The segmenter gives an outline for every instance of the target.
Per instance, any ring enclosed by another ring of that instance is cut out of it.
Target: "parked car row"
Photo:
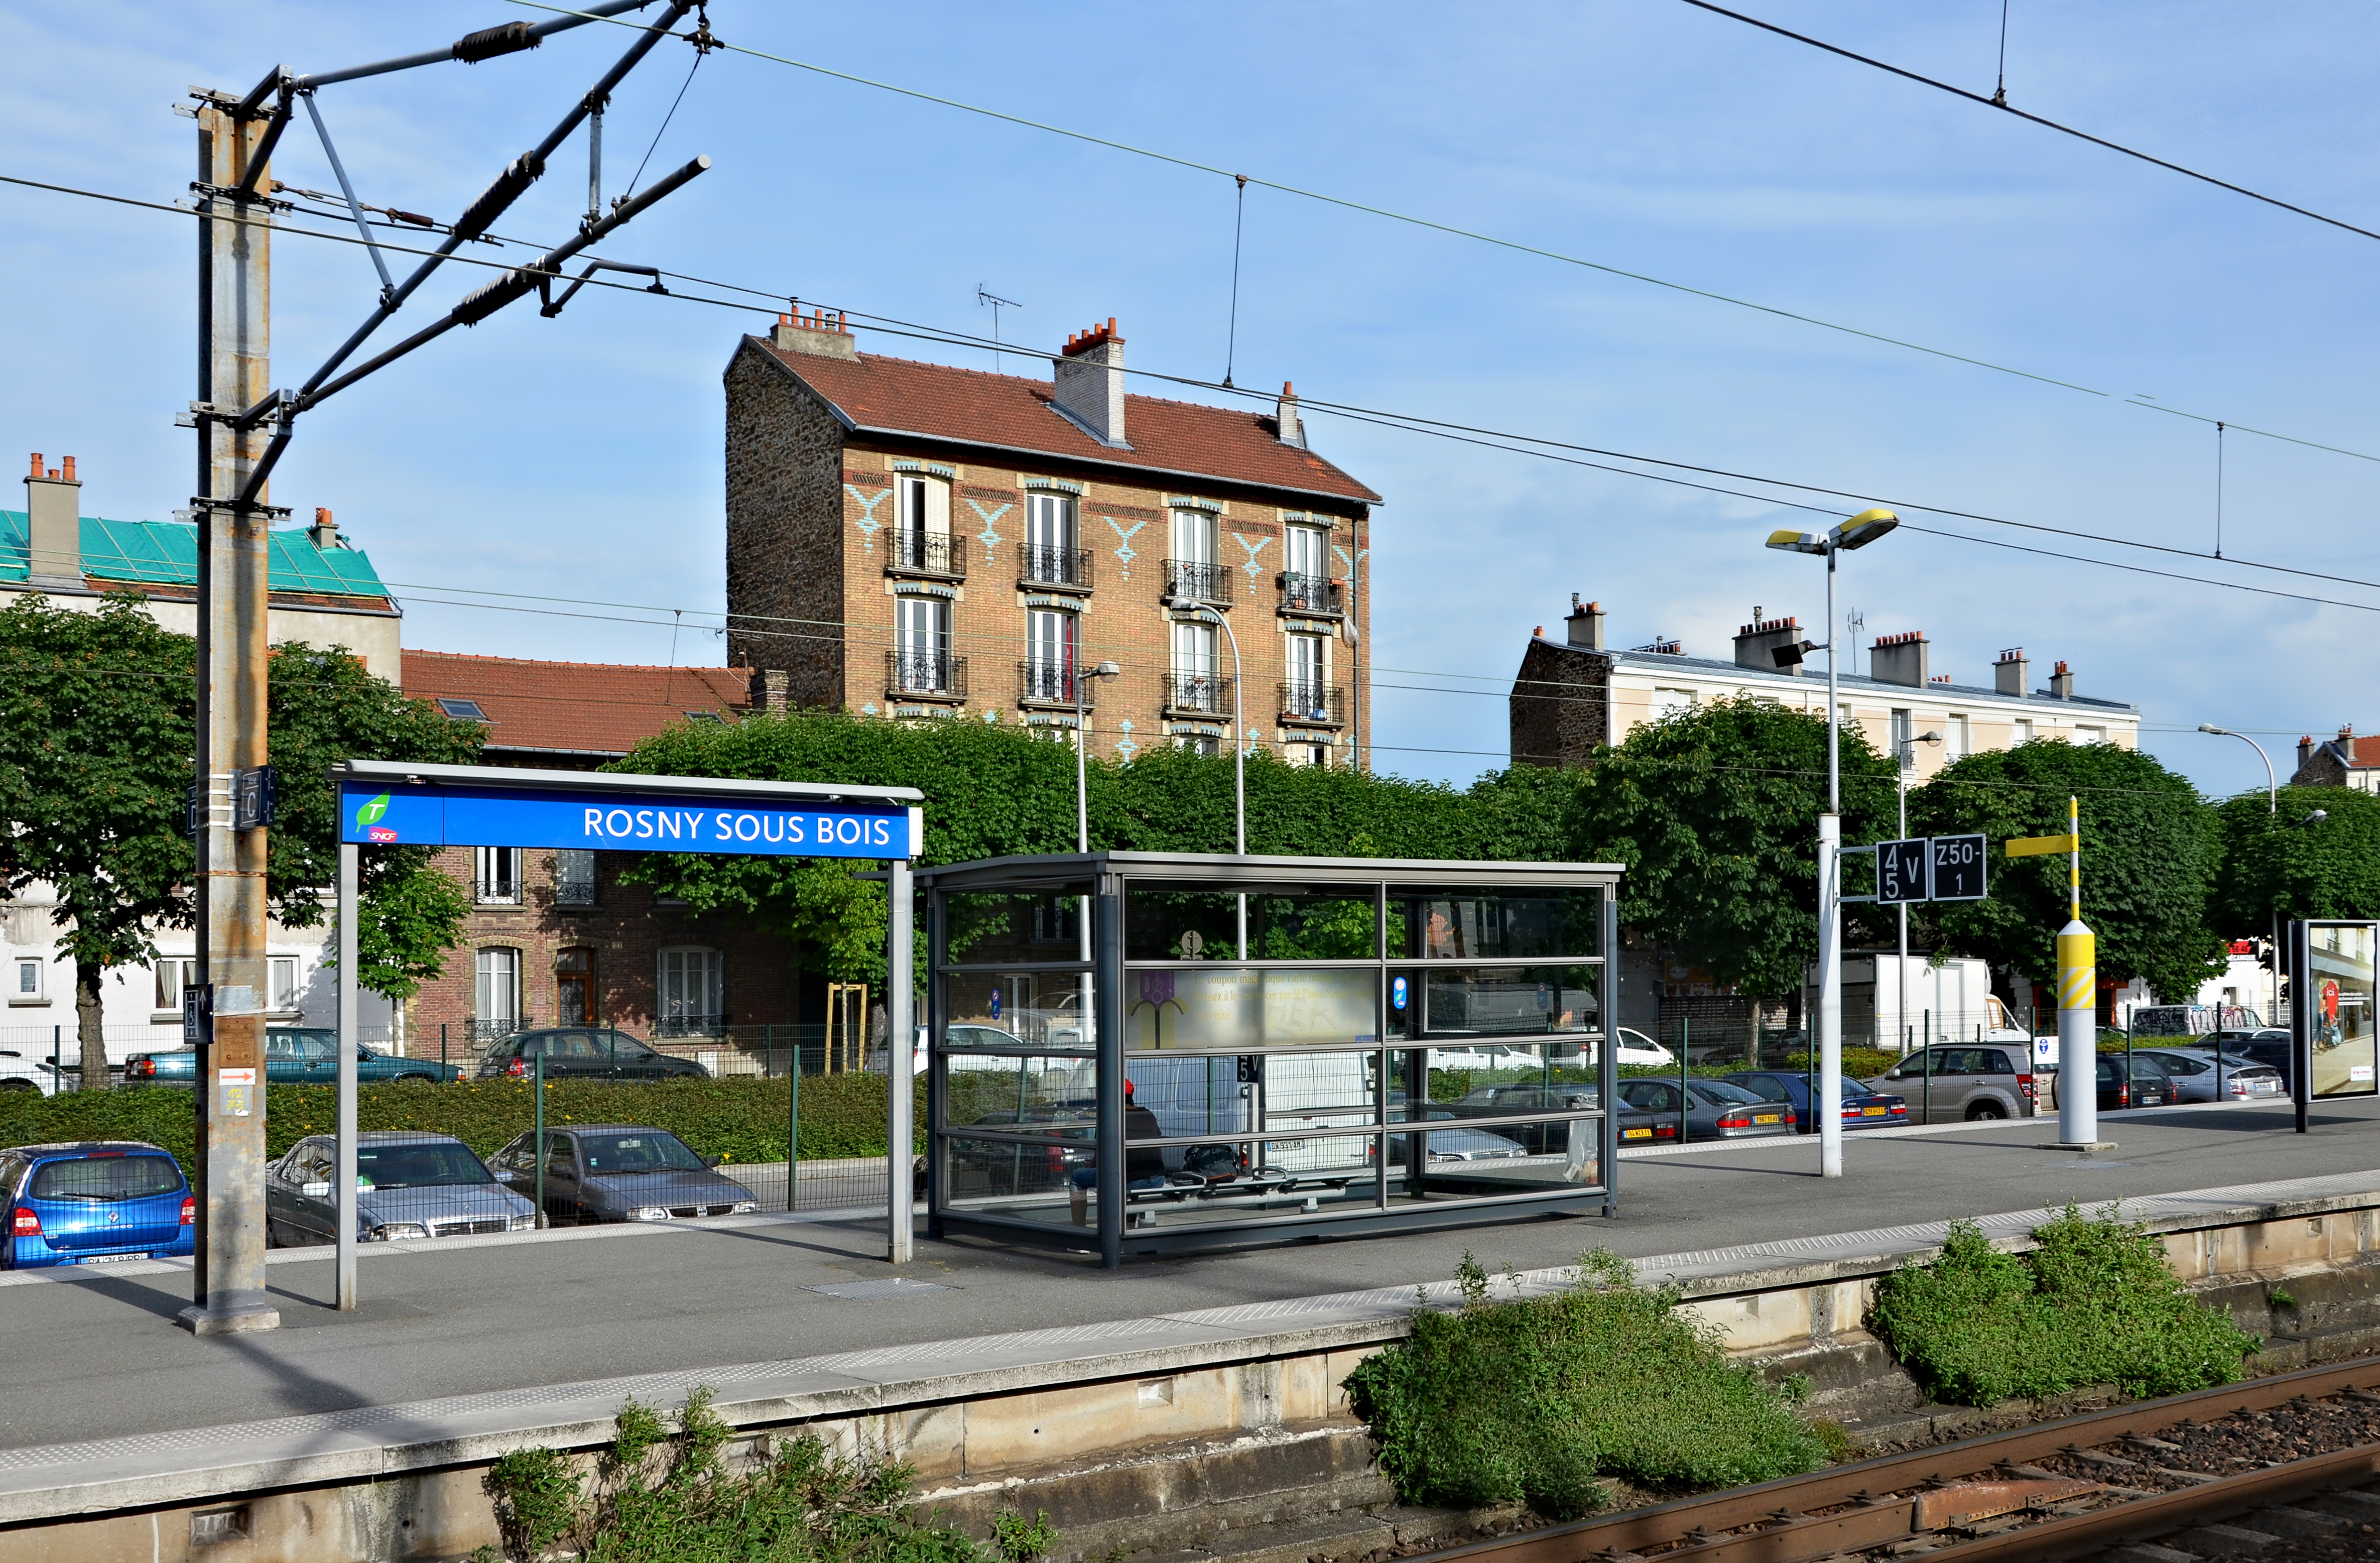
[[[628,1081],[711,1077],[702,1062],[662,1053],[631,1033],[613,1028],[556,1028],[516,1033],[497,1043],[478,1060],[476,1079],[529,1078],[541,1061],[548,1080],[587,1079]],[[268,1083],[334,1084],[338,1074],[337,1036],[332,1028],[273,1027],[265,1032],[265,1068]],[[465,1077],[464,1068],[432,1059],[382,1053],[358,1044],[356,1070],[359,1082],[453,1082]],[[198,1072],[195,1049],[178,1048],[133,1055],[127,1062],[124,1078],[130,1083],[192,1084]],[[34,1087],[30,1068],[18,1087],[18,1072],[7,1067],[14,1056],[0,1051],[0,1089]]]
[[[540,1219],[539,1149],[534,1134],[522,1134],[485,1162],[454,1136],[426,1132],[372,1131],[356,1137],[357,1239],[372,1242],[519,1231],[544,1225],[670,1221],[752,1212],[759,1206],[749,1188],[714,1170],[719,1158],[698,1155],[674,1135],[645,1125],[573,1126],[545,1133],[542,1223]],[[0,1206],[9,1223],[0,1269],[24,1269],[185,1256],[193,1252],[196,1199],[176,1161],[161,1148],[142,1142],[95,1141],[18,1146],[0,1152]],[[319,1134],[300,1141],[266,1167],[266,1245],[285,1248],[332,1242],[336,1235],[336,1141]]]

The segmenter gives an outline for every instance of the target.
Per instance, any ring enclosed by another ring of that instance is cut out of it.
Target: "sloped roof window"
[[[476,700],[462,698],[437,697],[434,702],[445,715],[455,720],[487,723],[491,720]]]
[[[693,710],[684,713],[689,721],[701,724],[722,725],[724,721],[722,714],[715,710]]]

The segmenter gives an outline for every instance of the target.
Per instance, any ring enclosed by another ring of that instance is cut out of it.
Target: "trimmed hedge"
[[[788,1081],[749,1078],[642,1083],[557,1081],[545,1086],[548,1127],[604,1122],[641,1124],[674,1131],[698,1154],[721,1155],[728,1163],[783,1162],[786,1144]],[[104,1092],[44,1097],[30,1093],[0,1093],[0,1146],[80,1139],[125,1139],[156,1143],[192,1169],[195,1131],[191,1092],[170,1086],[133,1086]],[[416,1130],[452,1134],[485,1156],[534,1126],[533,1088],[526,1081],[504,1080],[447,1084],[384,1083],[358,1087],[358,1125],[361,1130]],[[801,1084],[801,1154],[805,1161],[884,1154],[887,1082],[876,1074],[807,1076]],[[276,1083],[267,1088],[267,1154],[276,1157],[302,1137],[335,1129],[335,1088]]]

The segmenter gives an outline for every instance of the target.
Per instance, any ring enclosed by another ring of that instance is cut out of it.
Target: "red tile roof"
[[[456,698],[475,701],[490,719],[487,749],[616,756],[626,753],[638,740],[686,720],[687,711],[740,711],[748,705],[750,671],[737,668],[648,666],[532,661],[407,649],[401,653],[404,693],[418,698]]]
[[[2349,766],[2357,769],[2380,767],[2380,737],[2357,736],[2344,741],[2350,746]]]
[[[1314,452],[1280,441],[1271,414],[1207,406],[1127,394],[1124,430],[1128,450],[1104,446],[1053,409],[1051,382],[867,354],[853,360],[778,348],[761,337],[747,342],[794,372],[863,432],[923,435],[1080,461],[1144,469],[1152,474],[1208,479],[1377,505],[1381,496]]]

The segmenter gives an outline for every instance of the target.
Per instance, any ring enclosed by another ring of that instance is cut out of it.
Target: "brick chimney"
[[[1573,607],[1566,621],[1568,644],[1573,647],[1600,652],[1605,649],[1605,617],[1597,603],[1582,603],[1580,594],[1573,592],[1572,597]]]
[[[332,509],[326,507],[316,507],[314,524],[309,530],[310,538],[318,549],[326,552],[341,548],[345,545],[334,527]]]
[[[1802,664],[1779,667],[1773,654],[1775,648],[1798,643],[1803,637],[1794,616],[1772,621],[1760,617],[1762,611],[1756,606],[1755,620],[1742,626],[1734,637],[1734,660],[1739,666],[1773,674],[1801,675]]]
[[[2056,663],[2050,680],[2050,692],[2054,698],[2071,699],[2074,693],[2074,679],[2067,662],[2062,660]]]
[[[76,474],[76,458],[64,456],[61,468],[44,470],[42,454],[32,452],[26,483],[29,523],[29,583],[37,587],[80,590],[85,584],[79,556],[79,482]]]
[[[1285,381],[1277,407],[1276,418],[1278,437],[1285,444],[1305,447],[1306,443],[1292,383]]]
[[[1994,666],[1996,691],[2001,694],[2022,697],[2029,693],[2029,662],[2021,647],[2002,650]]]
[[[826,312],[822,308],[806,316],[798,308],[791,313],[782,313],[771,336],[771,344],[780,349],[856,361],[859,355],[844,314]]]
[[[1928,642],[1922,631],[1909,631],[1877,638],[1871,646],[1871,677],[1880,682],[1923,688],[1927,682]]]
[[[2303,735],[2298,741],[2297,756],[2299,769],[2302,770],[2310,762],[2314,752],[2315,745],[2310,735]]]
[[[1060,412],[1108,446],[1126,448],[1123,338],[1118,335],[1114,316],[1104,324],[1070,336],[1054,368],[1054,405]]]
[[[749,704],[752,710],[783,715],[790,710],[789,673],[779,669],[760,669],[755,671],[750,681]]]

